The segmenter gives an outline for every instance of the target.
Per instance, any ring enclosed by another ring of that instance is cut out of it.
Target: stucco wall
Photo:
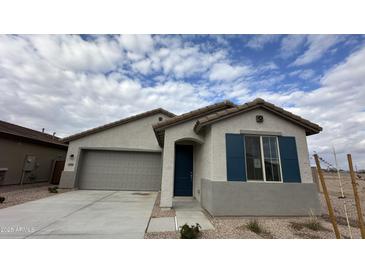
[[[241,130],[273,132],[280,133],[284,136],[294,136],[296,139],[299,165],[302,183],[313,183],[310,167],[306,136],[304,129],[272,113],[262,109],[257,109],[213,124],[207,127],[203,132],[198,135],[193,131],[196,120],[194,120],[166,129],[165,134],[165,142],[163,154],[163,167],[161,197],[161,207],[172,207],[174,176],[174,148],[176,140],[186,139],[194,140],[194,166],[193,189],[194,197],[200,201],[202,193],[201,184],[202,179],[207,179],[215,181],[227,181],[226,158],[226,152],[225,133],[241,133]],[[256,123],[256,115],[264,115],[264,123]]]
[[[204,143],[205,141],[204,135],[197,135],[193,130],[196,120],[192,120],[181,124],[173,126],[165,130],[165,134],[163,154],[162,184],[161,187],[161,198],[160,207],[171,207],[172,204],[174,181],[175,141],[192,141],[196,143]],[[194,153],[195,157],[197,155]]]
[[[321,208],[318,196],[317,189],[315,184],[297,184],[293,183],[277,184],[251,183],[245,183],[219,182],[207,180],[202,180],[202,205],[212,216],[307,216],[311,214],[321,215]]]
[[[0,183],[1,185],[12,184],[20,184],[24,162],[26,155],[32,155],[36,156],[36,163],[38,163],[38,167],[34,171],[30,172],[36,176],[34,182],[46,182],[50,180],[54,160],[65,160],[66,150],[27,142],[13,139],[4,138],[0,138],[0,168],[8,168],[4,181]],[[24,183],[32,182],[28,178],[24,178],[23,184]]]
[[[158,117],[168,118],[165,114],[160,113],[131,122],[93,134],[70,142],[67,154],[64,173],[62,175],[60,186],[65,188],[74,187],[75,183],[74,180],[78,177],[74,174],[77,170],[79,160],[80,148],[110,148],[122,150],[130,150],[161,151],[161,147],[159,146],[153,130],[152,125],[158,123]],[[74,157],[72,160],[69,156],[74,153]]]
[[[209,126],[204,133],[204,144],[200,144],[194,143],[194,167],[193,174],[194,172],[193,183],[193,193],[195,198],[199,201],[201,200],[201,182],[203,178],[211,178],[212,157],[212,151],[211,144],[212,146],[211,137],[211,130]]]
[[[205,178],[215,181],[227,181],[226,158],[226,152],[225,133],[240,133],[241,130],[266,131],[273,132],[281,132],[283,136],[294,136],[296,140],[300,172],[302,183],[313,183],[309,159],[307,143],[305,131],[304,129],[272,113],[262,109],[258,109],[215,123],[211,125],[212,137],[212,168],[211,177]],[[256,123],[256,115],[263,115],[264,119],[264,123]]]

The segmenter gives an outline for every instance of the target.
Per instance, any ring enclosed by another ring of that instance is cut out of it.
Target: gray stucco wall
[[[81,149],[102,149],[124,150],[131,151],[135,150],[142,151],[161,151],[161,147],[159,146],[153,130],[152,125],[158,122],[158,117],[168,118],[165,114],[160,113],[128,123],[93,134],[84,137],[70,142],[66,158],[65,169],[62,175],[60,185],[61,188],[71,188],[75,187],[75,180],[77,179],[77,175],[70,175],[73,173],[77,173],[80,153]],[[69,158],[72,153],[74,158]]]
[[[60,188],[74,188],[75,186],[75,180],[76,172],[72,171],[63,171],[62,174],[59,185]]]
[[[263,183],[219,182],[202,179],[202,197],[201,201],[202,207],[206,209],[212,216],[307,216],[311,214],[320,215],[321,211],[316,185],[314,184],[288,183]]]
[[[296,139],[299,165],[302,183],[309,184],[313,183],[308,152],[307,142],[305,129],[263,109],[256,109],[215,123],[205,128],[203,132],[196,134],[193,130],[196,120],[189,121],[166,129],[165,134],[165,142],[163,154],[163,168],[161,198],[161,207],[172,207],[174,179],[174,146],[177,141],[185,139],[194,141],[194,161],[193,194],[196,199],[200,201],[202,195],[201,182],[203,178],[214,181],[227,181],[226,158],[226,152],[225,133],[241,133],[241,131],[272,132],[279,133],[284,136],[294,136]],[[256,123],[256,115],[264,115],[264,123]]]
[[[1,185],[14,184],[19,184],[21,180],[23,167],[26,155],[35,155],[37,166],[34,171],[27,174],[34,174],[35,178],[32,182],[27,176],[24,178],[23,183],[38,182],[49,182],[53,166],[53,162],[56,160],[64,160],[66,155],[66,150],[39,144],[30,143],[22,140],[4,138],[0,137],[0,168],[8,168],[4,181],[0,182]]]

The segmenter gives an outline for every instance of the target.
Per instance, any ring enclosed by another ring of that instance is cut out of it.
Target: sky
[[[336,148],[341,168],[347,169],[346,153],[351,153],[357,168],[365,168],[365,35],[360,35],[0,35],[0,119],[38,130],[45,128],[46,132],[63,137],[135,114],[160,107],[178,114],[227,99],[239,105],[259,97],[322,126],[324,130],[319,134],[308,137],[309,153],[315,151],[330,163],[334,163],[332,145]]]

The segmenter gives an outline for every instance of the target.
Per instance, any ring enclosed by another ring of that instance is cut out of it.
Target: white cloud
[[[132,79],[119,67],[107,76],[103,72],[107,67],[93,66],[93,73],[89,73],[90,68],[80,71],[86,64],[99,64],[95,60],[82,63],[77,63],[56,58],[56,49],[51,50],[54,55],[41,48],[48,44],[59,48],[60,55],[79,56],[77,52],[84,56],[94,51],[93,47],[97,45],[102,48],[109,46],[91,41],[81,41],[76,39],[79,43],[80,49],[76,50],[75,37],[71,36],[66,36],[59,38],[45,36],[37,37],[0,36],[0,93],[2,97],[0,101],[0,119],[40,130],[43,126],[49,132],[56,131],[58,135],[63,136],[110,122],[126,116],[159,107],[164,107],[174,112],[184,112],[209,103],[200,97],[198,88],[187,83],[171,81],[145,87],[137,79]],[[114,39],[108,42],[114,47]],[[62,43],[56,43],[57,39],[62,39]],[[185,103],[176,105],[177,100]],[[100,48],[95,54],[102,54]],[[63,50],[61,45],[68,45]],[[40,47],[44,53],[39,54]],[[99,56],[89,58],[105,58]],[[141,63],[139,69],[144,69]],[[69,50],[70,44],[73,50]],[[86,52],[82,52],[84,48]]]
[[[256,35],[252,37],[246,44],[247,47],[257,50],[261,50],[262,49],[268,44],[272,43],[276,41],[280,38],[280,35]]]
[[[293,112],[322,126],[324,131],[319,134],[309,137],[309,141],[310,155],[315,150],[328,160],[333,162],[332,147],[334,143],[341,164],[341,168],[347,168],[346,153],[352,153],[355,163],[360,167],[365,167],[365,161],[363,154],[365,151],[365,130],[364,126],[365,118],[365,111],[364,107],[365,97],[365,46],[362,49],[349,56],[346,61],[340,64],[327,72],[321,80],[321,87],[315,90],[307,92],[302,91],[286,92],[279,93],[271,92],[260,92],[248,95],[241,98],[241,102],[251,100],[257,97],[261,97],[273,103],[284,107],[288,110]]]
[[[90,41],[85,41],[77,35],[33,35],[31,36],[27,36],[27,38],[36,52],[41,57],[48,61],[49,63],[62,69],[67,69],[77,71],[106,72],[116,68],[121,63],[123,56],[122,51],[115,40],[108,40],[103,37],[98,37],[97,39]]]
[[[313,62],[323,57],[326,52],[334,46],[340,42],[343,41],[343,37],[336,35],[309,35],[307,39],[307,43],[308,49],[291,64],[295,66],[305,65]]]
[[[291,76],[297,76],[302,79],[305,80],[313,79],[315,76],[315,71],[311,69],[306,69],[304,70],[297,70],[290,73]]]
[[[243,76],[244,76],[250,73],[250,68],[246,66],[233,66],[229,64],[225,63],[218,63],[214,64],[209,74],[209,79],[212,81],[231,81]]]
[[[365,98],[365,47],[351,54],[345,61],[326,72],[319,82],[320,88],[306,92],[282,82],[286,75],[278,70],[275,63],[267,62],[257,66],[234,63],[226,48],[207,48],[202,45],[184,42],[179,36],[168,37],[152,36],[153,42],[142,46],[133,38],[133,42],[120,42],[119,37],[96,36],[89,40],[84,40],[77,36],[10,36],[0,35],[0,119],[37,129],[45,127],[48,132],[56,131],[59,135],[63,136],[100,125],[153,108],[162,107],[177,113],[188,111],[227,98],[243,103],[256,97],[260,97],[291,110],[295,113],[320,124],[325,130],[321,133],[309,138],[310,152],[316,150],[326,158],[331,159],[331,143],[335,143],[343,169],[345,166],[345,153],[353,153],[354,161],[361,167],[365,167],[365,162],[361,153],[365,152],[364,106]],[[317,76],[310,70],[297,70],[296,75],[305,79],[310,79]],[[283,92],[269,92],[273,86],[277,90],[283,85]],[[317,54],[323,50],[314,50],[312,44],[317,42],[308,43],[308,51],[312,48]],[[199,79],[189,82],[185,77],[193,76]],[[324,42],[329,51],[334,48],[327,45],[335,43]]]
[[[284,37],[281,42],[280,55],[281,57],[286,58],[290,57],[299,52],[300,48],[304,43],[306,40],[307,35],[288,35]]]
[[[141,60],[132,64],[132,68],[137,71],[143,74],[149,74],[151,72],[152,68],[152,61],[148,59],[144,59],[142,60]]]
[[[171,48],[166,47],[162,47],[149,54],[147,58],[134,62],[132,59],[132,67],[139,72],[144,74],[148,74],[152,72],[161,72],[162,74],[176,78],[182,78],[194,75],[196,76],[205,74],[214,63],[225,60],[226,56],[225,51],[219,50],[212,52],[203,52],[199,46],[182,45],[180,48],[175,46]]]
[[[149,35],[122,35],[119,37],[119,41],[123,48],[133,53],[138,54],[144,54],[153,50],[154,46],[154,42],[151,36]]]

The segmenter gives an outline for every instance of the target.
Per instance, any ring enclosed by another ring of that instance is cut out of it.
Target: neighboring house
[[[98,189],[148,191],[161,191],[160,207],[173,208],[174,197],[189,196],[196,198],[209,213],[215,216],[242,215],[269,215],[278,216],[320,214],[320,207],[316,186],[313,182],[310,166],[306,136],[319,133],[323,128],[261,99],[257,99],[251,102],[238,106],[228,101],[221,102],[177,116],[163,109],[157,109],[77,134],[64,139],[69,145],[65,168],[60,183],[60,187],[77,187],[81,189]]]
[[[21,184],[43,182],[58,183],[61,172],[62,172],[67,150],[67,145],[61,142],[58,137],[6,122],[0,120],[0,185]]]

